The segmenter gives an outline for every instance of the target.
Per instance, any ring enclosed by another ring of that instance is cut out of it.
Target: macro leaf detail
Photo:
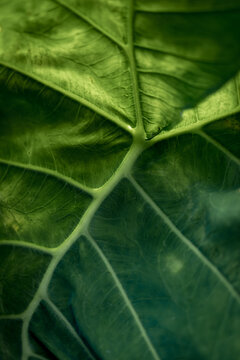
[[[240,356],[240,249],[239,245],[240,181],[240,111],[239,94],[240,88],[239,1],[190,1],[60,0],[19,0],[3,1],[0,7],[0,360],[218,360],[237,360]]]

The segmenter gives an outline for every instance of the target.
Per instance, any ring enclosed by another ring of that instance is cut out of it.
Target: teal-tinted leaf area
[[[190,134],[177,137],[158,144],[143,154],[138,161],[134,170],[134,175],[137,180],[153,200],[167,215],[184,235],[196,244],[206,255],[225,275],[234,286],[240,292],[240,269],[239,265],[240,257],[239,242],[240,224],[239,220],[240,206],[240,179],[239,158],[235,157],[230,151],[235,138],[239,136],[239,121],[230,119],[211,125],[198,134]],[[214,128],[218,129],[217,135],[226,147],[220,145],[205,134],[210,133]],[[229,137],[224,136],[228,127]],[[233,138],[230,132],[234,133]]]
[[[124,180],[101,206],[90,227],[90,235],[81,238],[58,266],[50,287],[50,298],[64,315],[69,331],[69,336],[79,334],[79,339],[84,339],[89,348],[93,348],[100,358],[135,359],[141,358],[152,359],[205,359],[210,357],[218,359],[220,355],[225,359],[236,359],[240,351],[238,339],[234,336],[240,331],[239,324],[240,316],[239,297],[230,284],[197,248],[193,246],[191,241],[186,240],[181,234],[152,203],[147,194],[136,185],[132,185],[128,180]],[[48,347],[54,347],[56,355],[60,350],[54,342],[59,340],[56,334]],[[39,321],[33,319],[33,327],[39,331],[39,337],[44,332],[38,327]],[[45,327],[49,318],[45,313]],[[58,319],[59,330],[63,319]],[[67,350],[62,349],[67,359]],[[44,336],[47,345],[50,340]],[[121,336],[121,347],[118,343]]]
[[[21,341],[21,339],[22,321],[18,320],[0,320],[0,359],[3,360],[5,359],[10,360],[15,360],[19,358],[19,353],[21,353],[22,346]]]
[[[48,353],[48,356],[58,359],[87,360],[93,360],[94,358],[79,336],[71,328],[71,326],[66,326],[66,322],[64,317],[60,318],[58,312],[56,312],[54,307],[50,306],[48,303],[43,301],[39,306],[32,319],[30,327],[30,333],[35,341],[40,344],[43,349],[47,349]],[[49,323],[53,324],[49,330]]]
[[[0,159],[7,161],[11,161],[23,164],[36,166],[41,168],[44,173],[48,169],[92,187],[101,186],[109,178],[120,163],[129,148],[131,141],[130,136],[118,127],[84,106],[53,90],[16,72],[1,68],[0,74],[1,108]]]
[[[53,358],[48,358],[41,356],[42,357],[36,356],[32,356],[28,359],[31,360],[40,360],[38,359],[43,360],[49,360],[50,359],[54,360],[57,358],[51,357]]]
[[[52,352],[43,344],[39,338],[35,337],[34,333],[33,332],[29,332],[29,340],[31,345],[32,353],[35,355],[36,355],[36,359],[39,359],[39,355],[40,356],[42,360],[58,360]],[[35,356],[32,356],[34,357],[30,357],[29,360],[33,359],[34,360],[35,360]]]
[[[26,168],[22,168],[5,164],[0,164],[1,183],[0,194],[0,214],[1,218],[0,227],[0,247],[2,241],[14,240],[19,242],[24,241],[48,247],[54,247],[62,243],[75,228],[91,201],[91,197],[87,194],[67,184],[63,181],[57,179],[52,176],[29,170],[26,164]]]
[[[89,348],[94,350],[97,355],[96,359],[137,359],[142,356],[143,358],[152,359],[151,348],[146,340],[146,336],[145,332],[139,324],[138,316],[135,312],[128,300],[127,295],[119,282],[115,273],[116,269],[112,267],[110,258],[111,254],[101,250],[95,240],[89,235],[86,237],[81,237],[69,252],[63,259],[55,272],[49,288],[49,294],[50,298],[64,315],[67,323],[71,323],[71,329],[68,336],[77,337],[73,334],[78,334],[79,340],[83,339]],[[121,262],[121,253],[116,253],[115,256]],[[127,274],[132,264],[128,264],[125,270]],[[31,325],[37,330],[38,322]],[[69,358],[75,359],[74,352]],[[41,332],[40,328],[39,335],[36,331],[36,336],[40,336]],[[65,351],[65,358],[67,358],[66,349],[61,351]],[[54,337],[53,342],[57,341],[57,337]],[[101,226],[106,227],[104,221]],[[117,226],[115,231],[121,230]],[[61,327],[61,319],[58,323]],[[47,322],[48,316],[44,320]],[[114,239],[114,233],[111,238]]]
[[[238,339],[233,337],[239,332],[240,311],[239,306],[239,298],[235,298],[218,276],[207,265],[203,257],[197,254],[181,239],[176,231],[147,199],[144,193],[140,194],[128,181],[124,181],[103,205],[97,214],[91,226],[91,233],[103,253],[107,254],[110,263],[127,294],[140,319],[161,359],[204,359],[209,356],[235,359],[240,350]],[[119,205],[114,210],[114,203]],[[226,351],[231,348],[231,355]]]
[[[0,265],[1,263],[0,272],[0,315],[15,314],[19,314],[25,311],[39,286],[39,282],[47,267],[51,259],[49,255],[19,246],[3,245],[0,244]]]

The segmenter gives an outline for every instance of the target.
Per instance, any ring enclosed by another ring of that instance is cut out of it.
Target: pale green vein
[[[50,306],[55,314],[64,324],[67,330],[71,335],[74,339],[75,338],[78,343],[85,351],[92,360],[96,360],[95,359],[92,355],[89,350],[84,343],[82,339],[79,335],[75,330],[71,324],[67,319],[59,310],[52,301],[48,298],[44,300],[46,301],[46,303]]]
[[[3,246],[4,246],[23,247],[29,249],[36,251],[43,252],[50,255],[54,254],[56,250],[54,248],[50,248],[36,244],[20,240],[0,240],[0,247]]]
[[[234,299],[240,304],[240,296],[232,285],[227,279],[219,270],[214,264],[212,264],[206,256],[187,238],[181,232],[164,212],[160,208],[154,201],[146,192],[138,182],[131,176],[128,177],[129,180],[142,197],[152,208],[157,214],[166,224],[170,229],[189,249],[206,265],[222,284],[229,292]]]
[[[197,134],[206,140],[206,141],[210,143],[219,150],[228,158],[232,161],[236,163],[236,164],[240,166],[240,159],[239,159],[227,149],[221,144],[201,129],[195,132]]]
[[[116,285],[129,310],[132,315],[135,322],[139,330],[141,335],[148,347],[153,359],[157,360],[161,360],[155,349],[145,329],[142,324],[140,319],[132,304],[129,299],[127,294],[117,276],[112,266],[96,242],[93,238],[89,233],[90,232],[86,232],[86,236],[88,240],[99,256],[103,262],[106,268],[112,277]]]
[[[108,38],[113,42],[123,49],[125,48],[125,44],[122,43],[105,30],[85,15],[69,4],[67,3],[63,0],[53,0],[57,3],[65,8],[71,12],[76,16],[83,20],[93,27],[93,28],[101,33]]]
[[[27,164],[9,160],[1,159],[0,157],[0,163],[15,167],[22,168],[22,169],[36,172],[44,174],[48,176],[54,177],[59,180],[80,190],[94,197],[97,193],[97,189],[91,188],[87,186],[82,184],[75,180],[58,172],[55,170],[51,170],[51,169],[38,166],[30,164]]]
[[[130,66],[131,71],[130,72],[132,77],[133,91],[133,95],[136,114],[136,125],[137,135],[142,138],[145,137],[144,125],[143,124],[142,112],[140,102],[139,86],[138,81],[138,77],[136,67],[136,63],[134,49],[134,43],[133,38],[134,34],[133,30],[134,26],[134,0],[129,0],[129,11],[127,29],[127,42],[128,40],[127,52],[129,60]]]
[[[72,92],[62,88],[56,84],[52,82],[50,82],[33,73],[20,68],[15,65],[8,63],[4,61],[0,60],[0,65],[17,72],[32,79],[45,86],[57,92],[62,94],[72,100],[82,104],[91,110],[102,116],[108,120],[114,123],[118,126],[125,130],[127,132],[131,134],[133,133],[133,129],[126,123],[121,121],[105,111],[91,102],[85,99],[79,95],[72,93]]]

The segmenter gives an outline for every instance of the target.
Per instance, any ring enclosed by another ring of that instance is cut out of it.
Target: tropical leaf
[[[240,356],[240,249],[239,245],[240,181],[240,159],[239,76],[240,56],[239,35],[240,5],[238,1],[167,1],[77,0],[5,1],[0,1],[0,94],[0,360],[77,360],[81,359],[102,360],[237,360]]]
[[[140,117],[148,138],[152,137],[167,127],[179,121],[183,110],[196,104],[201,99],[219,87],[240,68],[239,21],[240,4],[237,0],[227,3],[222,0],[217,3],[213,1],[195,1],[193,5],[186,1],[172,1],[170,5],[164,1],[152,1],[146,5],[146,1],[126,1],[92,0],[87,2],[83,0],[43,0],[39,3],[35,0],[26,0],[20,4],[18,0],[14,0],[10,2],[1,0],[1,43],[0,58],[2,64],[33,78],[90,108],[104,117],[111,120],[126,129],[127,125],[135,126]]]

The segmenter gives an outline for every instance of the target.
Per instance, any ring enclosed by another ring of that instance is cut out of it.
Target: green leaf
[[[173,0],[170,5],[164,1],[153,0],[148,5],[144,0],[132,1],[117,0],[113,2],[105,0],[92,0],[87,2],[83,0],[43,0],[36,5],[36,0],[26,0],[20,5],[18,0],[1,2],[0,22],[1,26],[0,63],[39,81],[46,86],[56,89],[65,96],[76,100],[126,129],[128,125],[135,126],[140,117],[147,136],[151,138],[167,127],[180,121],[183,110],[194,105],[219,87],[237,72],[240,66],[239,23],[240,2],[236,0],[232,2],[199,0],[191,4],[187,1]]]
[[[170,1],[77,0],[5,1],[0,2],[0,284],[0,360],[17,360],[237,360],[240,356],[240,253],[239,249],[240,177],[240,127],[239,80],[240,56],[239,35],[240,5],[238,1]]]

